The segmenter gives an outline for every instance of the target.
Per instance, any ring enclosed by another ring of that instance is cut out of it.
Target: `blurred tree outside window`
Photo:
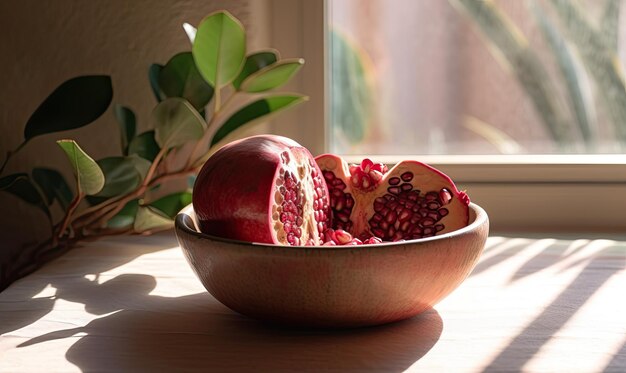
[[[490,154],[626,154],[626,93],[624,75],[626,44],[625,0],[450,0],[446,1],[382,0],[328,0],[330,151],[345,154]]]

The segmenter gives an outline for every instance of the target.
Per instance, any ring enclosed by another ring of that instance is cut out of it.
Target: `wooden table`
[[[377,327],[338,331],[285,329],[262,324],[232,312],[206,293],[184,260],[173,234],[169,233],[150,237],[113,238],[86,244],[14,284],[0,295],[0,372],[131,371],[256,371],[385,371],[463,372],[486,371],[577,372],[626,372],[626,240],[560,240],[549,238],[522,238],[490,237],[481,261],[467,280],[450,296],[430,311],[407,321]]]

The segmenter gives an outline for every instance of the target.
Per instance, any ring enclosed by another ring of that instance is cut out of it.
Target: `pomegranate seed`
[[[335,240],[340,244],[345,244],[351,241],[353,237],[352,237],[350,233],[347,232],[342,229],[339,229],[334,231]]]
[[[401,179],[406,182],[408,182],[412,180],[413,178],[413,174],[410,172],[406,172],[401,175]]]
[[[347,195],[346,198],[346,207],[350,209],[354,206],[354,200],[351,195]]]
[[[372,180],[375,184],[377,184],[382,180],[383,176],[384,175],[380,172],[376,170],[373,170],[369,172],[369,175]]]
[[[361,168],[365,173],[369,173],[370,169],[374,164],[370,159],[366,158],[362,160],[361,164]]]
[[[400,178],[396,177],[392,177],[394,178],[389,179],[388,183],[391,185],[398,185],[400,182],[401,181]]]
[[[401,222],[403,222],[410,218],[412,215],[410,211],[409,210],[403,209],[401,214],[398,216],[398,220]]]
[[[389,193],[396,195],[400,193],[401,189],[400,187],[389,187],[386,189],[390,192]]]
[[[372,229],[372,233],[376,236],[379,237],[383,237],[385,234],[383,230],[379,228],[375,229]],[[381,241],[382,243],[382,240]]]
[[[400,228],[403,232],[406,232],[410,226],[410,222],[409,221],[405,221],[404,224],[403,222]]]
[[[452,197],[451,193],[447,190],[448,189],[442,188],[439,194],[439,198],[442,204],[444,205],[448,204],[451,201]]]
[[[370,186],[370,182],[368,177],[363,177],[362,180],[361,187],[364,189],[368,189]]]
[[[365,244],[378,244],[384,242],[379,237],[373,236],[368,239],[362,242]]]
[[[336,214],[337,218],[341,221],[345,223],[347,223],[349,220],[349,215],[343,212],[340,212]]]
[[[343,198],[338,198],[334,207],[337,211],[343,210],[344,205]]]

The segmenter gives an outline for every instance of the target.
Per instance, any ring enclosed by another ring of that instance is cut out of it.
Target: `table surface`
[[[113,238],[85,244],[16,283],[0,294],[0,372],[129,371],[385,371],[465,372],[486,371],[577,372],[626,372],[626,240],[490,237],[480,262],[465,282],[434,308],[412,319],[382,326],[339,331],[290,329],[266,325],[240,315],[223,306],[205,291],[186,263],[173,232],[154,236]]]

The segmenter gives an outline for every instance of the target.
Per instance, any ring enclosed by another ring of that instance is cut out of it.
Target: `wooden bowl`
[[[297,247],[245,242],[211,236],[198,232],[192,205],[186,207],[176,218],[175,230],[181,247],[190,265],[207,290],[218,300],[228,307],[242,314],[268,321],[301,326],[350,327],[381,324],[409,318],[433,306],[457,287],[473,269],[482,251],[488,235],[489,224],[487,213],[473,202],[470,206],[470,224],[459,230],[430,238],[378,245]]]

